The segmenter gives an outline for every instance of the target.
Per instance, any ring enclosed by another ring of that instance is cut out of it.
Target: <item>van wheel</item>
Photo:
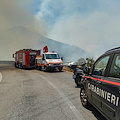
[[[59,68],[60,73],[62,70],[62,68]]]
[[[88,107],[89,105],[88,98],[85,92],[85,91],[84,87],[81,87],[80,92],[80,98],[81,102],[84,107]]]
[[[41,66],[37,66],[37,69],[40,70],[41,70]]]
[[[39,70],[41,70],[41,66],[39,66]]]
[[[44,70],[47,71],[48,71],[47,67],[45,66],[44,65]]]

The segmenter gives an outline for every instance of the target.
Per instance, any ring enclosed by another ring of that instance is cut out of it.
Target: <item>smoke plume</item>
[[[17,50],[25,48],[35,48],[37,44],[38,40],[33,37],[38,34],[42,36],[46,36],[47,32],[46,33],[46,28],[44,20],[43,21],[42,17],[37,18],[34,14],[33,7],[31,7],[34,1],[35,0],[25,0],[27,1],[21,0],[22,1],[14,0],[0,0],[0,60],[13,60],[12,58],[12,54]]]
[[[120,46],[120,33],[119,35],[120,27],[120,9],[119,4],[120,6],[120,0],[42,0],[39,6],[40,6],[37,16],[42,15],[45,19],[47,23],[48,25],[49,23],[49,30],[50,30],[48,34],[49,38],[54,39],[60,42],[68,43],[72,45],[76,45],[90,53],[90,55],[94,56],[96,58],[109,49]]]

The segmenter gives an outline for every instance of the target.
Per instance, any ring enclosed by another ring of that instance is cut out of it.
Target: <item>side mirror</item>
[[[61,57],[61,60],[63,60],[63,57]]]
[[[45,60],[43,57],[42,60]]]

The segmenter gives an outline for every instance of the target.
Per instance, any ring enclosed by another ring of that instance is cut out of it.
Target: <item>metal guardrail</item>
[[[14,64],[14,61],[0,61],[0,64]]]

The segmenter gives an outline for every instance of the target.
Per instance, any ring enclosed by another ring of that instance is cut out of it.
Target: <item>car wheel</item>
[[[80,92],[80,98],[81,102],[84,107],[88,107],[89,105],[88,98],[85,91],[84,87],[81,87]]]

